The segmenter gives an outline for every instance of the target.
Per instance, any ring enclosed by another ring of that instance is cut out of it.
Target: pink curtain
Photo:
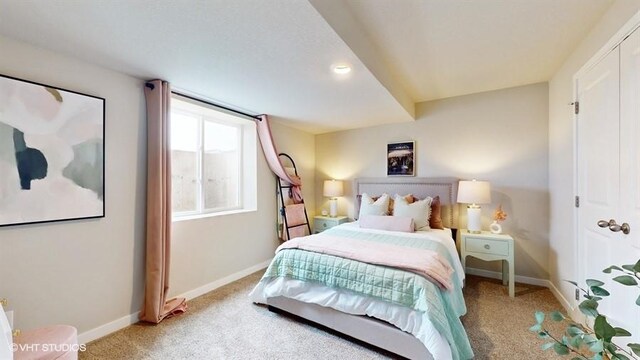
[[[145,87],[145,93],[147,109],[147,223],[146,246],[146,271],[144,304],[139,318],[145,322],[158,323],[165,318],[185,312],[187,306],[185,298],[178,298],[166,301],[169,286],[170,250],[172,212],[171,199],[171,161],[170,138],[170,108],[171,92],[169,83],[161,80],[155,80],[148,83]]]
[[[257,128],[258,134],[263,151],[267,161],[272,171],[282,180],[294,186],[292,189],[292,198],[295,204],[303,203],[301,188],[301,179],[297,176],[288,174],[282,164],[273,140],[268,117],[267,115],[260,115],[261,121],[257,121]]]

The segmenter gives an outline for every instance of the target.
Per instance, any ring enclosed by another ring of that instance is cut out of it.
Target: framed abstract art
[[[387,146],[387,176],[415,176],[415,141],[408,141],[406,142],[389,143]]]
[[[105,124],[105,99],[33,82],[0,75],[0,226],[105,217],[105,211],[105,164],[104,160],[105,148],[104,134]]]

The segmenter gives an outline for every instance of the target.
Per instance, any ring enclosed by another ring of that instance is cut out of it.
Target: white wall
[[[548,278],[548,231],[549,227],[548,194],[548,90],[546,82],[531,85],[417,104],[417,118],[416,122],[323,134],[316,137],[316,199],[319,209],[327,207],[327,199],[322,197],[321,186],[323,180],[331,178],[347,180],[347,195],[339,200],[339,212],[353,217],[350,181],[357,177],[386,177],[386,143],[397,141],[415,140],[417,151],[416,159],[417,177],[452,176],[464,179],[477,178],[491,181],[493,203],[483,207],[483,225],[486,230],[494,210],[500,202],[510,218],[503,225],[504,231],[516,237],[516,274],[544,279]],[[468,266],[499,270],[499,263],[487,264],[473,259]],[[466,210],[461,208],[460,228],[466,227]]]
[[[11,308],[16,310],[16,326],[24,330],[43,325],[59,323],[74,325],[82,333],[137,312],[143,302],[146,162],[146,122],[142,80],[27,45],[0,36],[0,73],[106,98],[106,218],[0,228],[0,297],[9,298]],[[258,212],[217,217],[175,223],[173,244],[170,294],[174,295],[189,292],[270,259],[277,244],[275,233],[275,181],[258,146]],[[315,206],[313,197],[315,136],[273,122],[274,137],[280,151],[288,152],[297,160],[305,184],[304,193],[312,211]]]
[[[562,280],[577,279],[575,246],[574,217],[573,161],[574,157],[573,118],[572,107],[568,104],[573,101],[573,76],[640,8],[640,0],[617,0],[588,35],[577,47],[551,79],[549,84],[549,176],[551,225],[550,229],[549,270],[552,283],[559,289],[565,300],[572,304],[574,287]]]

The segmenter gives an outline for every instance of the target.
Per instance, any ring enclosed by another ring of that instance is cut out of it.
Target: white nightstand
[[[347,216],[339,216],[335,217],[323,216],[314,216],[314,233],[319,233],[323,231],[343,223],[349,222]]]
[[[515,294],[514,283],[514,240],[511,236],[504,234],[495,234],[484,231],[478,234],[469,233],[467,230],[461,230],[461,245],[460,245],[462,265],[466,273],[466,256],[472,256],[487,261],[502,260],[502,274],[503,284],[507,286],[507,279],[508,277],[509,296],[513,298]],[[504,261],[508,262],[508,274],[504,263]]]

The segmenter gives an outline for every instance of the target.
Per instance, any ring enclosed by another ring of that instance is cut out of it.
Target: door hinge
[[[575,207],[578,208],[580,207],[580,198],[579,196],[575,196]]]
[[[579,114],[580,106],[579,107],[579,102],[577,101],[573,103],[574,107],[574,112],[575,114]]]
[[[579,289],[575,289],[575,300],[579,300],[580,296],[580,294]]]

